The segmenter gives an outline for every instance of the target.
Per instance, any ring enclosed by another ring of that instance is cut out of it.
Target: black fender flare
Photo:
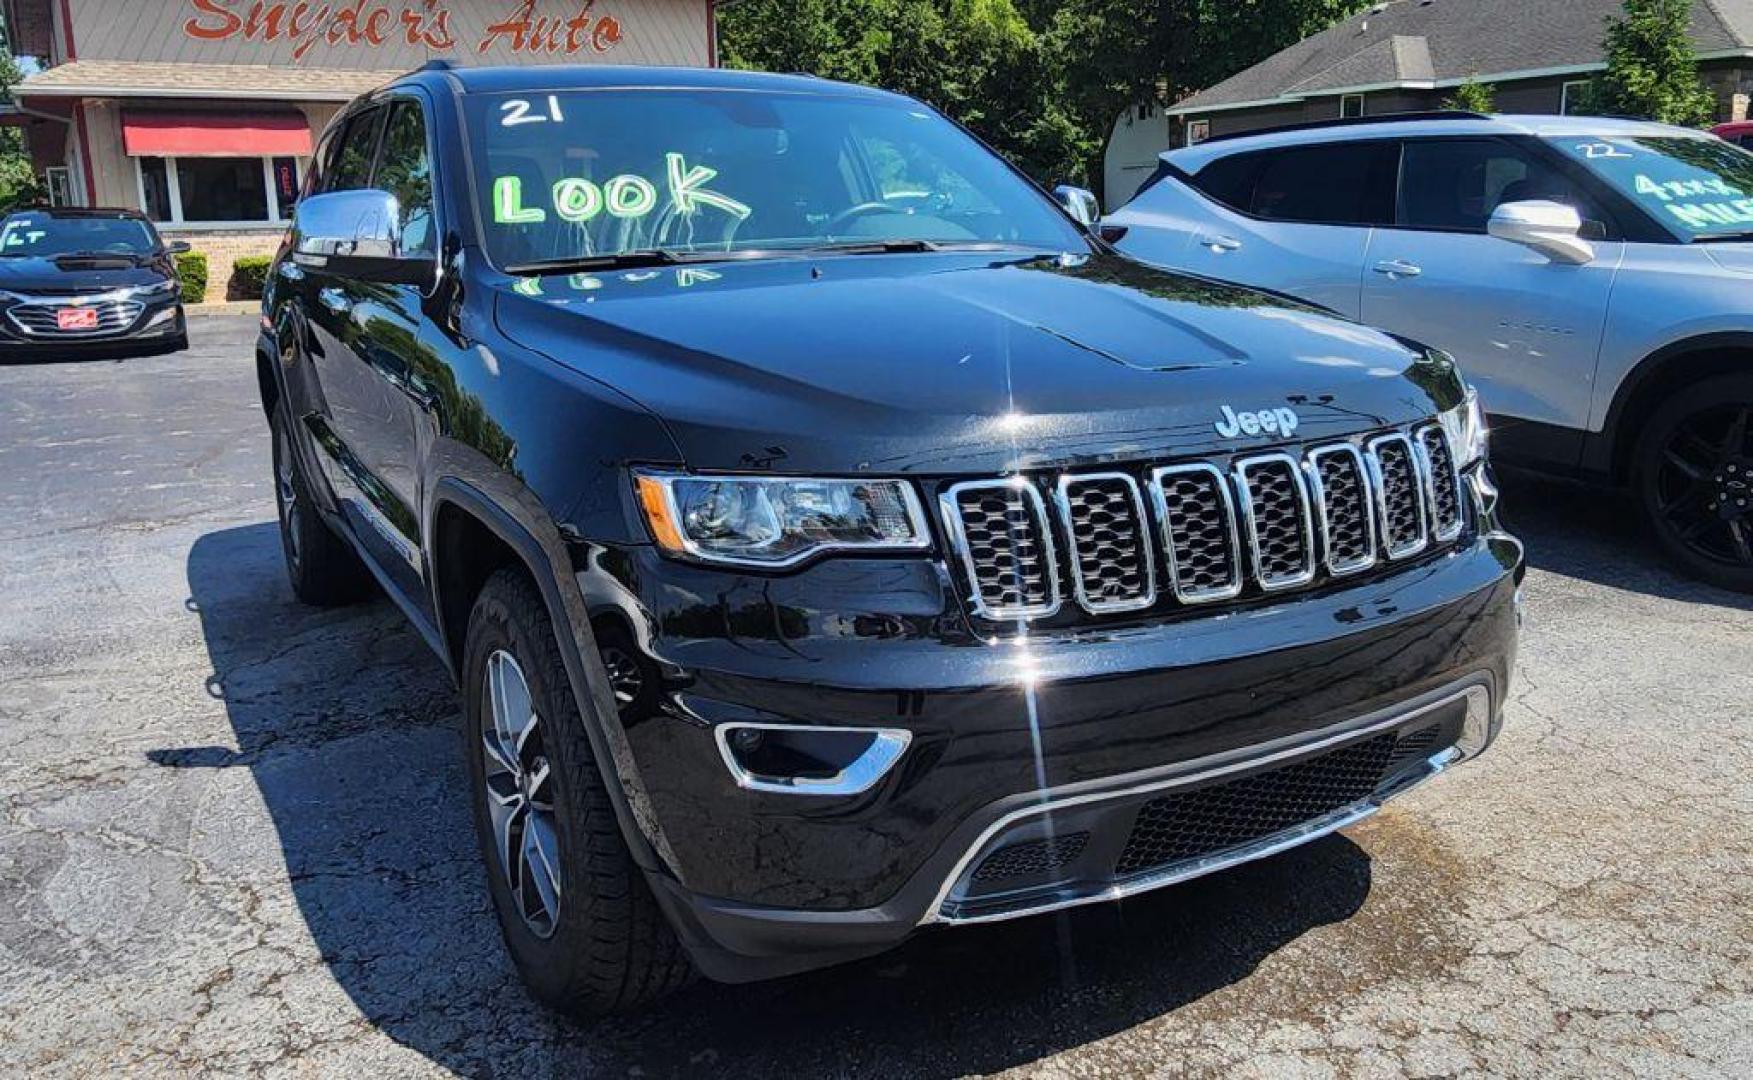
[[[1701,354],[1733,352],[1753,353],[1753,330],[1715,332],[1685,338],[1662,347],[1640,360],[1620,382],[1605,415],[1600,434],[1586,441],[1582,466],[1588,472],[1620,480],[1625,451],[1621,444],[1627,409],[1653,386],[1657,385],[1668,370],[1688,357]]]
[[[650,810],[631,750],[619,724],[607,675],[600,660],[584,599],[575,582],[555,570],[569,562],[565,540],[545,513],[531,513],[527,524],[469,482],[451,475],[435,482],[427,506],[424,528],[431,546],[440,512],[449,505],[475,518],[506,545],[526,567],[544,597],[576,703],[621,831],[636,864],[646,872],[673,875],[674,860],[663,856],[667,846]],[[454,646],[440,618],[438,630],[445,661],[460,685],[461,679],[452,660]],[[429,549],[427,557],[434,610],[439,610],[437,553]]]

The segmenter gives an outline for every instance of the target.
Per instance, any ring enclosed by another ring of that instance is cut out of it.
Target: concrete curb
[[[227,301],[223,302],[208,302],[184,305],[186,317],[195,318],[234,315],[246,315],[259,313],[261,306],[260,301]]]

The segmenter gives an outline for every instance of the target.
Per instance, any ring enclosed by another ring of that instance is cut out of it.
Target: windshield
[[[8,217],[0,231],[0,256],[41,258],[78,254],[110,254],[143,255],[151,253],[157,247],[156,236],[144,221],[126,218],[58,218],[43,214],[21,214]]]
[[[1712,137],[1666,136],[1550,139],[1554,145],[1601,177],[1684,239],[1753,235],[1753,153]]]
[[[561,260],[656,250],[675,253],[728,253],[890,242],[1015,245],[1055,250],[1084,249],[1079,232],[1046,198],[963,131],[923,107],[902,102],[823,95],[698,90],[624,90],[475,96],[468,103],[477,186],[488,254],[502,268]]]

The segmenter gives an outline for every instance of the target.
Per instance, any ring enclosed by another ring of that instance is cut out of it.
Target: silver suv
[[[1726,587],[1753,592],[1753,175],[1753,153],[1702,132],[1648,123],[1587,117],[1498,117],[1450,113],[1321,124],[1217,140],[1163,154],[1161,166],[1130,203],[1104,220],[1104,234],[1137,259],[1300,296],[1358,320],[1441,346],[1460,360],[1493,420],[1494,455],[1502,461],[1634,488],[1658,542],[1691,574]]]

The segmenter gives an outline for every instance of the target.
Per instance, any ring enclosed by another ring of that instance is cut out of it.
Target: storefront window
[[[163,224],[223,224],[278,223],[290,219],[300,171],[298,158],[182,158],[137,157],[141,209],[154,221]]]

